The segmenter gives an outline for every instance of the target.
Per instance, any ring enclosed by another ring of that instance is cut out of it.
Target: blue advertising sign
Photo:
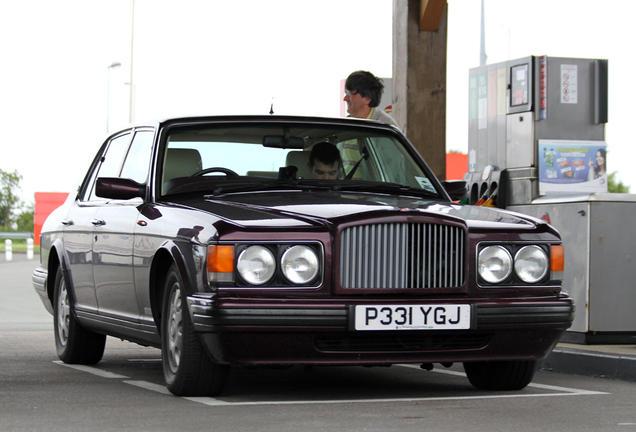
[[[601,141],[549,140],[539,140],[538,144],[539,180],[539,192],[541,196],[552,193],[594,193],[607,192],[608,175],[606,161],[606,143]]]

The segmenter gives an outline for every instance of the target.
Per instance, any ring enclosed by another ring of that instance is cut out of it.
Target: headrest
[[[287,154],[286,161],[286,166],[295,166],[298,168],[297,177],[304,179],[311,179],[312,175],[311,171],[308,166],[310,151],[291,151]]]
[[[202,160],[199,151],[195,149],[168,149],[164,166],[164,172],[163,179],[164,183],[169,180],[179,177],[188,177],[202,169]]]

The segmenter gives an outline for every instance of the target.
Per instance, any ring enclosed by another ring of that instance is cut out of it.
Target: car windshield
[[[299,185],[333,183],[343,190],[348,186],[360,188],[361,183],[369,182],[369,184],[388,183],[424,193],[437,195],[433,182],[393,132],[379,129],[351,126],[280,124],[243,124],[217,126],[185,127],[171,127],[166,141],[161,182],[161,194],[166,195],[199,191],[210,191],[220,187],[226,190],[239,191],[242,185],[251,190],[260,184],[264,187],[278,187],[284,184]],[[326,159],[324,165],[320,160],[325,154],[318,154],[310,164],[310,155],[315,146],[325,148],[337,149],[336,154],[341,160],[340,164]]]

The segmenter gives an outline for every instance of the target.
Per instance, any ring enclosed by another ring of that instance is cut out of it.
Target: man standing
[[[382,80],[376,77],[371,73],[367,71],[357,71],[350,74],[345,83],[345,93],[344,100],[347,105],[347,111],[351,117],[377,120],[399,127],[396,121],[379,107],[384,88]]]

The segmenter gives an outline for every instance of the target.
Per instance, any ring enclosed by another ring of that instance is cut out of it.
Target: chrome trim
[[[239,285],[235,279],[231,286],[219,281],[211,284],[216,285],[214,289],[219,291],[232,290],[281,290],[286,291],[315,290],[320,288],[323,284],[326,270],[325,265],[325,249],[324,245],[320,240],[309,240],[260,240],[256,241],[244,240],[222,241],[214,242],[207,245],[232,245],[236,247],[240,245],[247,247],[257,245],[275,245],[279,246],[294,245],[316,245],[318,250],[319,268],[319,276],[314,284],[306,285],[297,285],[289,282],[289,285],[251,285],[247,284]],[[275,256],[276,262],[276,271],[283,279],[287,280],[284,276],[281,269],[281,256]],[[240,276],[236,268],[233,274]]]
[[[464,229],[458,226],[417,223],[393,223],[355,226],[347,228],[343,231],[340,240],[340,283],[343,288],[364,289],[406,289],[459,287],[464,284],[465,274],[465,254],[466,234]]]
[[[514,283],[502,282],[497,284],[483,283],[485,282],[479,274],[479,261],[477,258],[474,263],[477,287],[482,289],[529,288],[543,288],[553,286],[557,286],[561,289],[561,282],[555,285],[551,282],[559,282],[558,273],[564,272],[553,272],[548,269],[549,279],[544,283],[538,283],[531,284],[521,281],[513,270],[512,274],[507,278],[508,282],[512,276],[518,282]],[[563,242],[551,240],[527,241],[526,240],[500,241],[487,240],[475,243],[475,256],[478,257],[481,250],[486,247],[492,245],[498,245],[505,248],[510,252],[509,246],[518,246],[523,247],[532,245],[537,246],[543,245],[548,247],[548,251],[551,245],[562,245]],[[550,252],[546,252],[550,263],[551,257]],[[513,268],[514,266],[514,256],[513,258]]]
[[[48,271],[42,268],[38,268],[33,271],[32,277],[32,282],[34,287],[37,291],[46,292],[46,282],[48,275]]]

